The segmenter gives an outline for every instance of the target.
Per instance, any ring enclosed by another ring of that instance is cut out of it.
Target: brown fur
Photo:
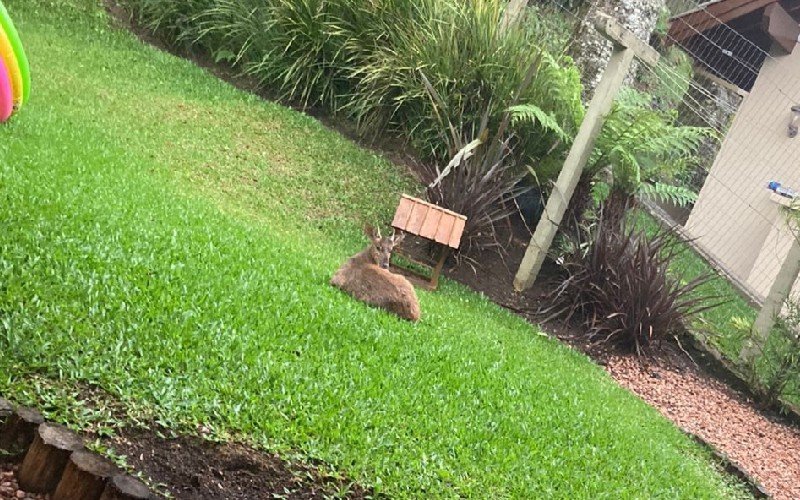
[[[339,268],[331,280],[331,284],[357,299],[366,303],[386,310],[404,319],[417,322],[421,314],[419,303],[413,285],[404,277],[387,270],[392,249],[403,239],[394,235],[381,238],[380,233],[368,228],[365,232],[371,241],[368,247],[352,257]]]

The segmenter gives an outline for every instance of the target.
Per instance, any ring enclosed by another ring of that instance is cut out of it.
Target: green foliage
[[[738,318],[733,324],[738,333],[743,345],[750,344],[755,347],[757,354],[748,364],[740,368],[763,407],[780,409],[785,401],[795,404],[800,400],[800,330],[800,305],[795,297],[786,300],[781,313],[776,319],[775,324],[770,331],[766,341],[753,331],[753,322]]]
[[[654,182],[642,184],[638,193],[642,197],[654,199],[664,202],[669,202],[677,206],[686,206],[694,203],[697,199],[698,194],[682,186]]]
[[[439,112],[466,135],[475,131],[487,107],[491,124],[496,127],[512,95],[518,102],[539,106],[559,127],[537,121],[520,122],[514,154],[534,166],[563,138],[553,132],[558,129],[573,134],[582,113],[579,76],[568,58],[553,58],[539,44],[538,32],[524,22],[501,34],[499,25],[505,3],[500,0],[483,1],[399,0],[373,2],[350,0],[184,0],[175,2],[158,0],[125,0],[143,21],[173,41],[194,43],[216,55],[235,56],[234,61],[244,72],[258,78],[265,87],[280,89],[284,98],[308,104],[321,104],[332,110],[349,114],[359,125],[362,133],[377,137],[388,130],[404,134],[421,154],[445,162],[454,152],[441,142],[440,123],[419,73],[423,71],[444,102]],[[537,60],[540,72],[525,87],[524,95],[513,96],[513,92],[521,87],[527,70]]]
[[[556,5],[551,5],[547,2],[529,2],[519,21],[522,26],[552,54],[566,54],[567,46],[575,29],[576,19],[575,15]]]
[[[96,32],[94,21],[63,22],[62,11],[43,10],[38,0],[6,0],[40,73],[36,96],[0,134],[0,361],[0,394],[40,405],[64,422],[82,423],[91,401],[65,405],[60,385],[79,397],[86,383],[109,393],[117,405],[114,411],[90,418],[121,424],[156,421],[183,432],[195,432],[199,424],[212,429],[214,438],[234,438],[285,454],[326,461],[346,475],[391,497],[581,498],[611,496],[730,498],[739,494],[709,462],[708,456],[654,410],[615,384],[604,371],[576,352],[544,337],[523,320],[447,280],[437,293],[420,293],[424,320],[414,326],[352,300],[327,284],[341,260],[361,249],[360,223],[388,219],[400,193],[416,185],[385,160],[358,148],[309,117],[241,93],[193,65],[146,46],[123,31]]]
[[[526,122],[533,124],[538,124],[544,129],[555,134],[560,140],[569,140],[568,136],[563,130],[555,117],[548,113],[538,106],[533,104],[522,104],[513,106],[508,109],[512,115],[512,124],[517,124]]]
[[[681,126],[675,124],[676,116],[674,110],[661,111],[652,107],[650,95],[626,88],[621,93],[610,116],[605,122],[587,167],[588,175],[595,175],[604,169],[610,170],[613,178],[613,189],[629,195],[650,195],[682,204],[692,201],[695,195],[684,188],[663,185],[693,165],[696,152],[704,139],[714,136],[712,128]]]

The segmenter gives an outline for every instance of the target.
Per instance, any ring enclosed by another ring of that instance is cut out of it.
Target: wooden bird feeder
[[[409,256],[397,251],[396,252],[415,264],[432,269],[429,281],[425,276],[416,275],[424,280],[420,284],[427,289],[434,290],[438,287],[438,280],[445,261],[451,251],[459,248],[467,218],[462,215],[427,202],[404,194],[402,195],[391,226],[397,230],[406,232],[437,244],[440,248],[438,260],[434,267],[418,262]]]

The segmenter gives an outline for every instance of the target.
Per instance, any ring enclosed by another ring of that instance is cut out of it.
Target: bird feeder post
[[[432,242],[440,246],[438,261],[433,267],[415,261],[410,257],[398,251],[395,252],[416,264],[431,268],[431,274],[430,279],[417,275],[422,280],[420,284],[430,290],[436,290],[441,272],[447,258],[453,250],[459,248],[467,217],[422,200],[406,195],[402,195],[392,223],[392,228],[414,235]]]

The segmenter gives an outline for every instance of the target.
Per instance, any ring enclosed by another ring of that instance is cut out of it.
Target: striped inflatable
[[[0,0],[0,123],[6,122],[12,114],[28,101],[30,93],[30,73],[29,64],[17,31],[6,8]]]

